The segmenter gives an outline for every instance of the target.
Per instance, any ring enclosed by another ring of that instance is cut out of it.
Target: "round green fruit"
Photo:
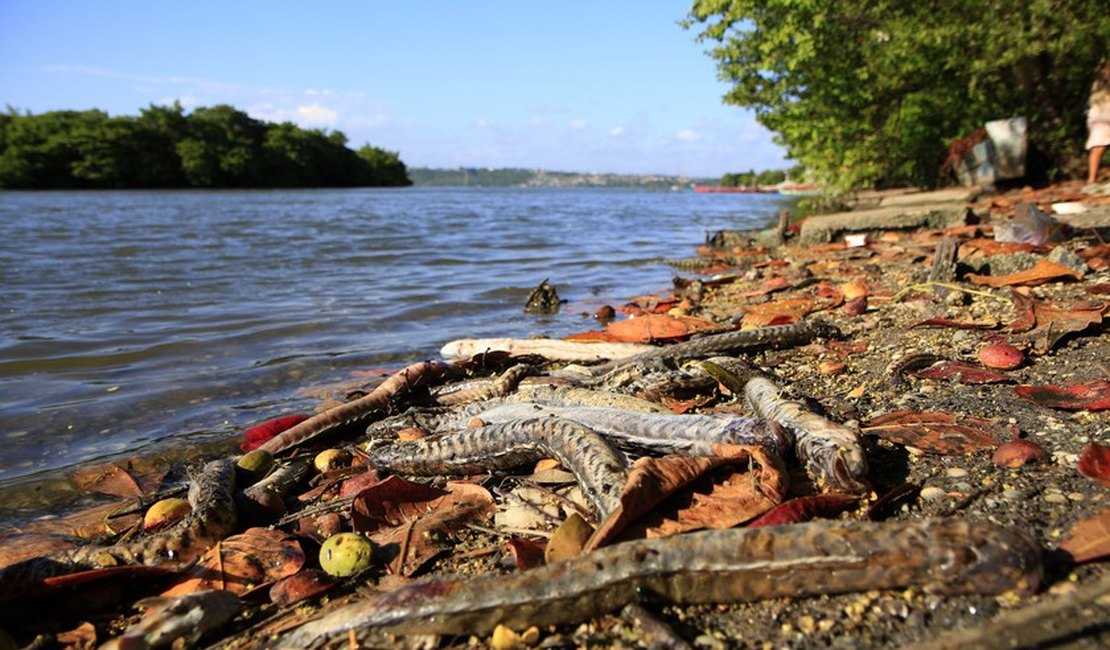
[[[360,534],[352,532],[344,532],[329,537],[320,548],[319,559],[321,568],[330,575],[337,577],[345,577],[353,575],[370,567],[372,562],[373,546],[370,540]]]

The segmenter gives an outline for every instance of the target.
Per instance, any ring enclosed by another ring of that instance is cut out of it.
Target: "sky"
[[[559,2],[483,0],[268,2],[237,0],[172,2],[1,0],[0,5],[0,102],[23,112],[98,108],[112,115],[137,115],[142,107],[180,102],[185,109],[228,103],[258,119],[293,122],[303,127],[343,131],[354,148],[366,143],[398,152],[408,167],[517,167],[563,171],[716,177],[725,173],[789,167],[782,150],[748,110],[722,103],[729,86],[717,79],[716,65],[694,32],[678,26],[690,5],[682,0],[563,0]]]

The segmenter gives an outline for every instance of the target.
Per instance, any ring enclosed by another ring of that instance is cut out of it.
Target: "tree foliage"
[[[197,109],[187,115],[178,103],[171,107],[151,106],[134,117],[111,117],[102,111],[53,111],[37,115],[9,110],[0,116],[0,188],[53,189],[90,188],[179,188],[409,186],[406,168],[397,153],[365,145],[356,152],[348,148],[346,136],[339,131],[306,130],[288,122],[275,124],[257,120],[227,104]]]
[[[731,84],[725,102],[754,109],[759,122],[771,130],[793,158],[834,186],[848,187],[935,183],[949,143],[992,120],[1022,115],[1029,119],[1031,142],[1059,173],[1073,173],[1082,155],[1086,101],[1091,81],[1110,40],[1110,15],[1103,0],[946,0],[911,2],[896,0],[695,0],[684,25],[699,30],[698,40],[712,44],[710,55],[716,60],[721,78]]]

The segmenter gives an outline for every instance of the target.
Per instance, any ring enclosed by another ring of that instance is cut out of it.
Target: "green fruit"
[[[267,475],[274,468],[275,460],[271,452],[259,449],[255,449],[241,456],[237,462],[237,473],[240,479],[241,488],[251,485]]]
[[[320,548],[319,560],[321,568],[330,575],[337,577],[347,577],[360,572],[370,567],[372,562],[373,548],[373,543],[361,534],[350,532],[344,532],[329,537]]]

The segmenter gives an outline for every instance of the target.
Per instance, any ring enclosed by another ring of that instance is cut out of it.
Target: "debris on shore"
[[[0,625],[14,646],[93,648],[120,636],[147,648],[199,641],[223,647],[301,647],[310,640],[328,647],[699,647],[1028,647],[1064,641],[1094,647],[1110,643],[1107,561],[1110,550],[1110,243],[1110,196],[1088,196],[1064,185],[992,195],[887,193],[856,198],[861,209],[763,233],[722,232],[684,264],[671,294],[636,298],[616,310],[624,315],[564,341],[460,340],[444,347],[459,359],[416,362],[328,411],[279,419],[247,430],[232,494],[215,460],[195,475],[187,503],[162,487],[164,472],[115,465],[81,473],[85,489],[113,495],[111,503],[0,535]],[[528,300],[528,313],[551,313],[563,304],[545,279]],[[144,507],[174,497],[174,516],[143,532]],[[141,619],[133,605],[158,607],[154,620]]]

